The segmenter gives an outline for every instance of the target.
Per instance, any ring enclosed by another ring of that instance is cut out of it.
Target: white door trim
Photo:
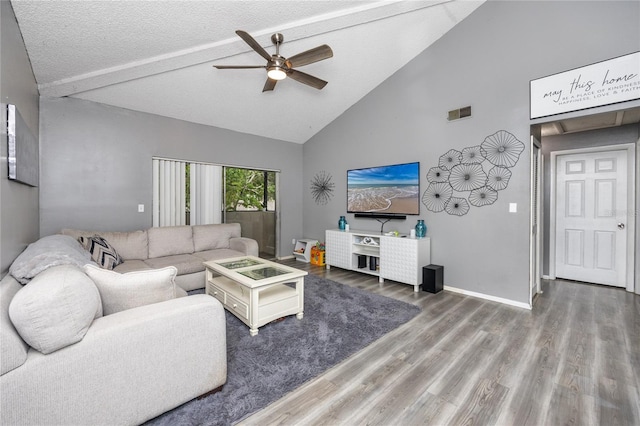
[[[629,231],[627,241],[627,256],[628,254],[626,277],[626,290],[630,292],[634,292],[635,248],[635,218],[631,213],[636,205],[635,164],[636,161],[635,152],[636,145],[632,143],[626,144],[606,145],[594,147],[554,151],[550,152],[550,171],[551,175],[550,182],[550,202],[549,247],[549,279],[556,279],[556,269],[555,265],[556,247],[555,243],[556,227],[556,204],[555,200],[556,194],[556,162],[558,156],[572,154],[590,153],[617,150],[627,150],[627,179],[628,191],[627,210],[628,208],[626,226]]]
[[[543,186],[542,181],[542,156],[541,143],[535,136],[531,135],[530,140],[530,204],[532,207],[530,213],[530,276],[529,305],[533,307],[533,298],[539,291],[539,285],[541,274],[541,246],[542,242],[540,238],[542,228],[541,219],[541,207]],[[533,191],[535,187],[538,191]],[[535,204],[536,208],[532,208]]]

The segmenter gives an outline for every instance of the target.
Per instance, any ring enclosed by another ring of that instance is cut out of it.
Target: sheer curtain
[[[190,225],[221,223],[222,197],[222,167],[209,164],[197,163],[175,160],[154,158],[152,167],[153,173],[153,226],[174,226],[187,224],[186,214],[187,201],[186,169],[188,163],[190,170],[190,185],[188,197],[190,201]]]

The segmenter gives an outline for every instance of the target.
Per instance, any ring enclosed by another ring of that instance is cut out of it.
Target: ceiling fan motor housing
[[[273,44],[277,46],[283,42],[284,40],[284,38],[282,34],[280,33],[276,33],[271,36],[271,40]]]

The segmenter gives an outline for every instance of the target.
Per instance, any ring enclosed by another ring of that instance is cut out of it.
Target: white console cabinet
[[[387,279],[413,285],[416,293],[422,281],[422,267],[430,264],[430,238],[411,238],[407,236],[389,236],[367,231],[357,231],[325,230],[326,251],[325,260],[327,269],[333,266],[378,276],[380,283]]]

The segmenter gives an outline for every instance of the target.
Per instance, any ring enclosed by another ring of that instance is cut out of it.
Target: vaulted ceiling
[[[266,137],[298,143],[306,141],[479,7],[484,1],[453,0],[379,1],[194,1],[163,0],[159,1],[103,0],[62,1],[12,0],[13,8],[24,39],[41,95],[47,97],[73,97]],[[266,77],[265,69],[217,70],[212,64],[264,65],[266,61],[234,33],[239,29],[249,32],[270,54],[276,51],[270,40],[273,33],[282,33],[285,39],[279,53],[288,57],[326,43],[333,49],[333,58],[305,66],[299,70],[330,82],[323,90],[317,90],[288,78],[278,83],[274,91],[262,93]]]

